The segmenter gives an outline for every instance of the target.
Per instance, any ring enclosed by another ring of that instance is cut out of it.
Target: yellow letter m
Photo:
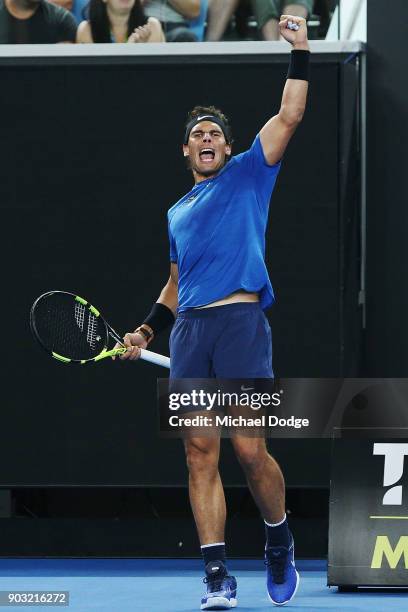
[[[371,566],[374,569],[381,569],[383,557],[384,555],[391,569],[395,569],[402,556],[404,556],[405,569],[408,569],[408,536],[401,536],[394,550],[392,548],[387,536],[379,535],[376,540]]]

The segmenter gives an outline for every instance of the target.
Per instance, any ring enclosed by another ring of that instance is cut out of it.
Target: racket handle
[[[141,353],[140,358],[147,361],[160,366],[170,369],[170,358],[153,352],[148,350],[141,349]]]

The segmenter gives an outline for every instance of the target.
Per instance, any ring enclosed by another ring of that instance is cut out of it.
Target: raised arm
[[[308,75],[309,49],[306,21],[302,18],[286,15],[282,15],[279,25],[281,34],[293,46],[287,80],[284,89],[279,113],[270,119],[260,131],[260,138],[265,157],[268,164],[272,165],[280,161],[291,138],[302,119],[306,104],[308,88]],[[297,31],[287,28],[289,21],[300,26]]]

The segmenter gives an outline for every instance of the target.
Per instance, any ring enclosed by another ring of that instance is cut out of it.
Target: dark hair
[[[111,26],[107,11],[106,3],[101,0],[90,0],[89,7],[89,19],[92,36],[94,43],[111,43]],[[127,35],[130,36],[137,27],[146,24],[147,20],[142,7],[140,0],[136,0],[130,12],[128,22],[128,30]]]
[[[230,124],[228,119],[224,113],[219,109],[213,106],[195,106],[188,114],[187,120],[185,126],[186,130],[191,121],[198,117],[206,115],[211,115],[216,117],[222,121],[228,129],[229,139],[229,144],[233,144],[233,141]]]

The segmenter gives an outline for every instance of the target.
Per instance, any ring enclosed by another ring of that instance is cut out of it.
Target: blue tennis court
[[[0,564],[0,590],[5,591],[17,590],[22,591],[70,591],[69,609],[78,612],[93,610],[100,612],[128,612],[139,610],[146,612],[187,612],[198,610],[203,587],[202,582],[202,561],[198,559],[191,560],[111,559],[1,559]],[[300,560],[297,565],[301,574],[301,581],[297,596],[286,608],[311,610],[318,612],[343,610],[357,612],[379,612],[407,609],[407,598],[404,592],[375,592],[339,593],[337,589],[326,587],[326,565],[324,561]],[[230,560],[229,565],[230,572],[236,576],[238,581],[238,609],[247,612],[252,611],[263,612],[274,608],[267,599],[262,560]],[[34,606],[41,611],[51,608],[43,606]],[[22,606],[12,606],[17,610],[28,609]]]

